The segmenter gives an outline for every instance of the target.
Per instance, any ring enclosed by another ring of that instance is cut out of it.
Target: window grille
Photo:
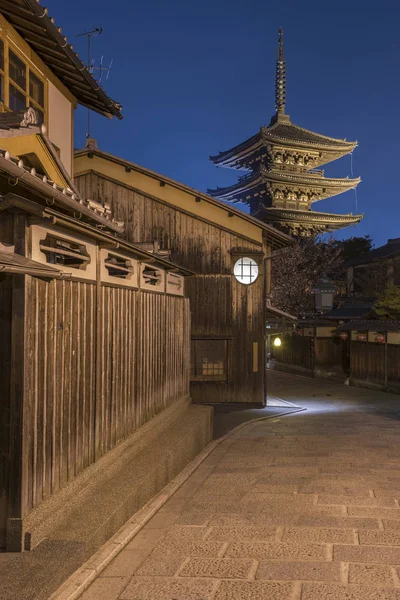
[[[162,271],[158,269],[148,266],[144,266],[142,273],[143,279],[145,284],[149,286],[158,287],[162,284]]]
[[[40,241],[40,251],[45,254],[47,263],[52,264],[56,264],[78,269],[85,270],[90,261],[90,257],[86,250],[85,245],[67,239],[61,238],[48,234],[45,239]]]
[[[234,275],[237,281],[243,284],[247,285],[251,284],[256,281],[259,271],[256,261],[252,259],[247,257],[243,257],[236,262],[234,266]]]
[[[197,339],[191,341],[191,381],[227,381],[227,360],[228,340],[224,339]]]
[[[113,277],[117,277],[123,279],[130,279],[134,271],[131,260],[109,253],[105,261],[105,267],[107,270],[109,275]]]

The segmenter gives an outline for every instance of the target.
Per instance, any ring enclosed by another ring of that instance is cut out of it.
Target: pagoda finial
[[[277,115],[285,115],[286,93],[286,68],[284,56],[283,43],[283,31],[281,28],[279,31],[279,39],[278,58],[276,64],[275,94],[275,103]]]

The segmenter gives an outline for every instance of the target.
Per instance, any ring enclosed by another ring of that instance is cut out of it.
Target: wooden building
[[[209,193],[214,197],[234,203],[241,202],[248,205],[252,215],[287,232],[299,235],[313,235],[342,228],[359,222],[364,215],[336,214],[314,211],[311,206],[317,202],[355,188],[361,182],[360,178],[336,178],[326,177],[320,167],[353,152],[358,143],[325,136],[300,127],[291,122],[290,117],[285,111],[286,103],[286,67],[283,48],[283,33],[280,29],[278,57],[276,66],[275,97],[276,112],[272,118],[268,127],[263,125],[256,134],[232,148],[210,157],[213,163],[218,166],[233,168],[244,172],[236,184],[225,188],[210,189]]]
[[[120,106],[106,95],[84,66],[45,10],[36,0],[0,1],[0,80],[3,92],[0,107],[0,361],[1,384],[0,411],[0,547],[13,552],[32,548],[63,522],[68,529],[74,524],[69,518],[77,500],[74,485],[84,476],[86,489],[98,486],[85,505],[107,498],[114,508],[110,522],[108,506],[103,506],[104,528],[100,512],[95,536],[80,545],[88,557],[139,508],[183,468],[212,438],[210,409],[190,405],[190,307],[185,292],[185,279],[192,271],[171,263],[161,252],[151,252],[124,239],[124,223],[113,216],[109,205],[80,194],[72,180],[73,110],[78,102],[107,116],[121,117]],[[145,475],[134,471],[138,452],[147,452]],[[123,487],[128,467],[132,470],[129,490]],[[115,501],[115,485],[120,485],[120,502]],[[117,455],[111,469],[107,460]],[[145,426],[152,419],[153,429]]]
[[[290,237],[253,217],[193,189],[135,164],[102,151],[94,144],[76,153],[74,167],[76,187],[84,194],[101,204],[109,204],[116,219],[125,221],[124,239],[147,248],[155,246],[169,255],[172,262],[197,273],[187,279],[186,286],[191,308],[191,396],[196,403],[228,402],[254,404],[263,407],[266,397],[266,379],[265,340],[267,315],[277,313],[269,304],[270,285],[270,261],[272,250],[290,244]]]

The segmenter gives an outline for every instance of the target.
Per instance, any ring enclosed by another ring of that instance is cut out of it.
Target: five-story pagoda
[[[214,197],[234,203],[241,202],[249,205],[251,215],[293,234],[302,235],[310,235],[339,229],[359,222],[364,215],[342,214],[335,214],[313,211],[311,207],[314,202],[325,199],[355,188],[360,183],[360,178],[329,178],[324,176],[324,171],[317,168],[352,152],[358,143],[324,136],[305,129],[291,123],[289,115],[285,114],[286,94],[286,69],[283,50],[283,30],[279,31],[279,51],[276,70],[275,104],[277,109],[268,127],[262,126],[257,134],[231,149],[210,157],[214,165],[250,171],[235,184],[226,188],[209,189],[208,193]]]

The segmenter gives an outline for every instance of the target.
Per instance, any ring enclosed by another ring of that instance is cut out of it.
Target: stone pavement
[[[251,423],[221,443],[143,529],[120,553],[81,596],[81,600],[257,600],[400,600],[400,397],[271,372],[269,392],[306,407],[308,411],[270,420]]]

